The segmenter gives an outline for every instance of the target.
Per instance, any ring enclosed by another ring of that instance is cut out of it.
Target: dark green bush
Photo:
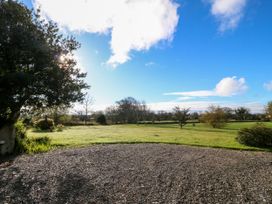
[[[37,121],[34,123],[34,127],[40,130],[45,131],[53,131],[54,129],[54,121],[51,119],[47,118],[45,119],[41,119]]]
[[[259,147],[272,147],[272,128],[268,128],[262,125],[257,125],[251,128],[245,128],[239,131],[237,139],[239,143],[250,146]]]
[[[101,114],[97,117],[96,122],[102,125],[106,125],[107,123],[106,118],[104,114]]]

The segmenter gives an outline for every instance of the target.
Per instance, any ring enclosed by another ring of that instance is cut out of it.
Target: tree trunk
[[[13,153],[15,144],[15,129],[14,124],[8,124],[10,125],[5,125],[0,128],[0,155],[10,154]]]

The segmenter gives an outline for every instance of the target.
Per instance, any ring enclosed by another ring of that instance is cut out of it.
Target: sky
[[[88,92],[94,99],[93,110],[102,110],[124,97],[131,96],[146,103],[152,110],[170,110],[176,105],[196,111],[204,111],[210,105],[228,106],[234,108],[241,106],[249,107],[253,112],[261,112],[264,106],[272,97],[272,1],[268,0],[113,0],[20,0],[30,8],[40,8],[43,17],[56,22],[64,34],[75,36],[82,46],[75,54],[79,66],[83,71],[88,73],[86,80],[91,87]]]

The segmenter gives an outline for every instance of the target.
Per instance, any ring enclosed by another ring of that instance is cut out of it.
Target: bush
[[[107,124],[105,115],[103,114],[102,114],[98,116],[96,120],[96,122],[102,125],[106,125]]]
[[[220,128],[224,127],[227,121],[227,117],[225,112],[224,109],[218,106],[210,106],[206,112],[201,116],[200,121],[208,124],[214,128]]]
[[[15,147],[14,152],[16,153],[20,153],[24,152],[25,148],[23,144],[23,141],[26,140],[27,136],[26,134],[26,130],[27,130],[23,122],[22,121],[18,121],[15,125],[15,135],[16,133],[15,140]]]
[[[43,152],[49,151],[51,148],[51,140],[49,137],[45,136],[45,137],[30,138],[20,139],[22,140],[17,140],[17,145],[15,151],[15,153],[25,153],[29,154]]]
[[[59,132],[63,131],[64,127],[64,125],[60,124],[59,123],[56,127],[56,130]]]
[[[54,129],[54,121],[51,119],[47,118],[45,119],[41,119],[37,121],[34,123],[34,127],[40,130],[44,131],[48,130],[46,131],[53,131]]]
[[[27,130],[25,126],[22,121],[18,121],[15,125],[15,131],[16,135],[15,144],[15,148],[14,152],[18,154],[19,153],[30,153],[28,154],[42,152],[48,151],[51,147],[51,139],[48,137],[44,137],[28,138],[26,132]]]
[[[255,127],[251,128],[245,128],[241,130],[238,133],[238,137],[235,139],[237,139],[239,143],[250,146],[259,147],[272,147],[272,128],[268,128],[263,126],[264,125],[256,125]]]
[[[26,133],[27,129],[24,124],[23,121],[18,121],[15,125],[16,138],[17,137],[18,137],[22,139],[26,138]]]
[[[30,138],[24,139],[22,145],[23,143],[24,151],[22,152],[30,154],[34,153],[45,152],[50,150],[51,146],[51,139],[49,137],[45,136],[44,137]]]

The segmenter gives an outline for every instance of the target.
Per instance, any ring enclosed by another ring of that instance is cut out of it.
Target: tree
[[[234,118],[233,111],[234,113],[233,109],[232,109],[228,107],[224,107],[222,108],[225,114],[227,120],[233,119]]]
[[[113,123],[136,123],[140,121],[146,120],[149,116],[150,112],[145,103],[146,102],[141,102],[132,97],[127,97],[123,99],[118,101],[117,101],[115,106],[108,107],[106,110],[106,115],[107,119]]]
[[[189,120],[190,116],[190,112],[189,114],[190,109],[182,109],[178,106],[177,106],[173,108],[174,116],[176,120],[178,120],[180,127],[181,128],[186,125],[186,121]]]
[[[120,120],[124,123],[136,123],[138,120],[138,113],[140,101],[139,103],[135,98],[131,97],[128,97],[116,102],[118,110]]]
[[[247,120],[250,115],[250,110],[244,107],[240,107],[236,109],[235,109],[234,113],[235,112],[236,119],[243,121],[243,120]]]
[[[29,109],[43,108],[62,105],[69,106],[74,102],[81,101],[85,95],[81,91],[89,86],[83,81],[87,73],[81,73],[79,68],[76,67],[76,62],[73,56],[73,52],[79,48],[79,43],[72,37],[64,37],[60,35],[57,25],[51,22],[43,21],[39,14],[39,11],[35,13],[22,4],[11,0],[0,0],[0,140],[5,142],[1,149],[1,153],[12,153],[14,146],[15,136],[14,125],[19,118],[22,107],[26,107]]]
[[[98,115],[98,117],[96,118],[96,122],[102,125],[106,125],[107,124],[106,117],[104,114],[102,114]]]
[[[272,120],[272,101],[269,101],[266,106],[265,108],[265,112],[268,119],[271,120]]]
[[[107,120],[111,122],[113,124],[117,124],[119,120],[118,117],[118,111],[116,107],[114,106],[113,106],[106,108],[106,109],[105,111]]]
[[[84,118],[85,124],[86,125],[88,118],[88,116],[90,112],[90,107],[93,103],[93,98],[92,98],[87,94],[86,94],[82,103],[83,103],[84,110],[85,116]]]
[[[208,111],[205,112],[201,117],[201,121],[202,121],[210,125],[214,128],[220,128],[224,126],[227,121],[227,118],[224,109],[218,106],[210,106],[209,108],[208,106]]]

